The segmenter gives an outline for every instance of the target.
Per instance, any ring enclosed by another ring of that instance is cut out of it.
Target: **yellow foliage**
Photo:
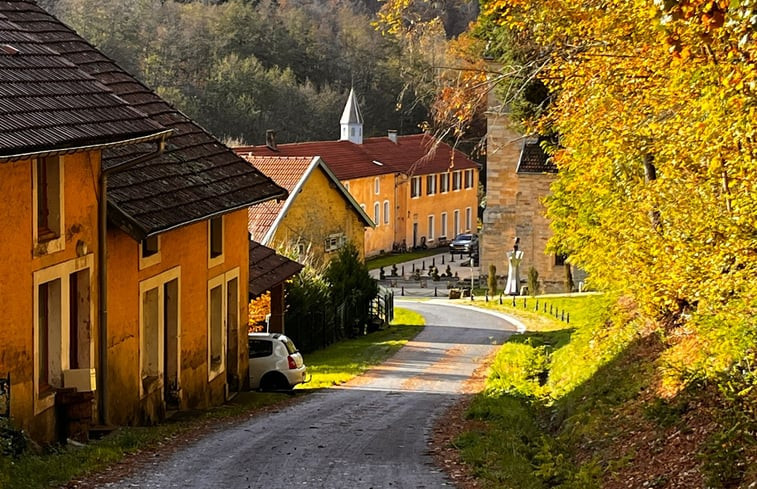
[[[270,314],[271,310],[271,303],[270,292],[266,292],[266,293],[250,301],[248,308],[249,312],[248,326],[249,332],[259,332],[264,330],[266,316]]]

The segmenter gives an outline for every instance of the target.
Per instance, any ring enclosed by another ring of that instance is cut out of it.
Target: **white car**
[[[304,364],[302,356],[298,351],[291,339],[281,333],[249,333],[248,337],[249,349],[249,380],[251,389],[272,390],[292,390],[296,384],[307,382],[306,376],[307,368]]]

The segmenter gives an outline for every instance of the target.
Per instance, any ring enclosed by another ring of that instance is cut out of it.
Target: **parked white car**
[[[282,334],[276,333],[249,333],[248,337],[249,349],[249,379],[251,389],[272,390],[292,390],[295,385],[306,382],[307,369],[301,355],[290,338]]]

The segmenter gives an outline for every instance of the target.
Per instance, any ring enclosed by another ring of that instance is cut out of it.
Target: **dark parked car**
[[[467,253],[469,254],[473,251],[477,251],[479,242],[477,234],[469,233],[462,233],[464,234],[459,234],[450,242],[449,247],[451,253]]]

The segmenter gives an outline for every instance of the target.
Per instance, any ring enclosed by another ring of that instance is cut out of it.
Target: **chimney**
[[[396,145],[398,141],[397,136],[397,130],[388,130],[388,138],[393,142],[394,142]]]
[[[278,151],[275,139],[275,131],[270,129],[266,130],[266,139],[265,143],[268,148],[273,151]]]

